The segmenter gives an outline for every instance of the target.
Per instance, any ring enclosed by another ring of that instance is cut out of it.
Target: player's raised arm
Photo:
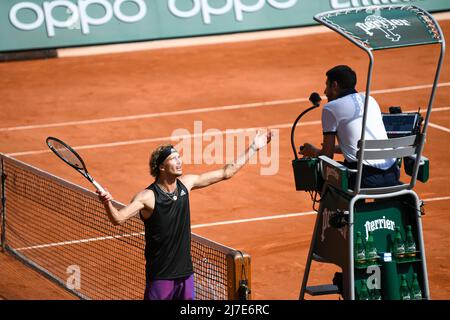
[[[267,145],[271,141],[272,133],[270,130],[262,133],[259,129],[252,143],[243,154],[242,154],[234,161],[225,165],[223,168],[211,171],[198,175],[187,175],[180,178],[189,190],[202,188],[229,178],[233,177],[248,161],[256,152]]]

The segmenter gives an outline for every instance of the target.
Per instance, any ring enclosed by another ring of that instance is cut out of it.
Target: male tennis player
[[[182,161],[179,154],[172,145],[162,145],[152,152],[149,164],[151,174],[156,180],[148,187],[135,195],[130,204],[118,211],[112,204],[112,195],[108,192],[102,193],[98,191],[100,199],[104,205],[109,218],[114,225],[121,224],[138,213],[144,222],[146,245],[145,250],[147,282],[144,295],[144,300],[193,300],[195,297],[193,268],[190,250],[191,242],[189,195],[191,190],[202,188],[233,177],[252,156],[260,149],[264,147],[270,142],[272,134],[270,130],[264,133],[258,132],[249,148],[232,163],[226,164],[223,168],[198,175],[183,175],[182,166]]]
[[[357,79],[356,74],[349,66],[339,65],[329,70],[326,74],[326,87],[324,92],[328,99],[328,103],[323,107],[322,116],[323,141],[321,150],[310,143],[305,143],[299,152],[305,156],[316,157],[324,155],[332,159],[335,153],[342,153],[345,159],[344,164],[351,169],[357,169],[357,145],[361,135],[365,96],[355,90]],[[398,183],[400,173],[395,159],[370,160],[364,160],[361,187],[366,188],[391,186]],[[387,135],[379,106],[374,97],[369,97],[368,113],[365,134],[366,138],[372,140],[387,139]],[[352,174],[349,178],[349,184],[354,187],[356,176]],[[337,137],[338,145],[334,145]]]

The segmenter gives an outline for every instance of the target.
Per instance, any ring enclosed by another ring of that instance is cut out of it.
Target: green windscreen
[[[354,40],[368,49],[374,50],[419,45],[437,43],[441,41],[442,37],[434,19],[425,11],[415,6],[408,5],[406,6],[373,6],[364,8],[332,11],[322,13],[315,16],[314,19],[339,33],[348,37]]]

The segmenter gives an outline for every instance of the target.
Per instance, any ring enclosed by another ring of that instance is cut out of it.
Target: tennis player
[[[144,190],[136,194],[130,203],[118,211],[111,202],[113,198],[108,191],[102,192],[98,191],[99,198],[104,205],[110,221],[116,226],[139,213],[145,227],[146,286],[144,296],[145,300],[195,300],[194,279],[194,274],[190,249],[191,245],[191,236],[189,194],[191,190],[202,188],[233,177],[251,157],[255,155],[258,150],[266,146],[271,141],[272,131],[258,132],[248,149],[232,163],[226,164],[223,168],[198,175],[187,174],[183,176],[181,156],[172,145],[162,145],[152,152],[149,163],[151,176],[155,177],[155,181]]]

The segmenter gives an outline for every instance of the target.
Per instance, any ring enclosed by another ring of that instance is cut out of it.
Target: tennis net
[[[142,299],[145,287],[144,228],[142,221],[136,216],[121,226],[112,225],[95,193],[79,186],[0,153],[2,176],[2,215],[1,242],[4,249],[82,299],[125,299],[129,300]],[[239,298],[239,286],[242,280],[247,280],[250,287],[250,255],[196,235],[192,234],[191,249],[195,275],[196,299],[203,300],[231,300]],[[119,208],[124,205],[115,201],[115,207]]]

